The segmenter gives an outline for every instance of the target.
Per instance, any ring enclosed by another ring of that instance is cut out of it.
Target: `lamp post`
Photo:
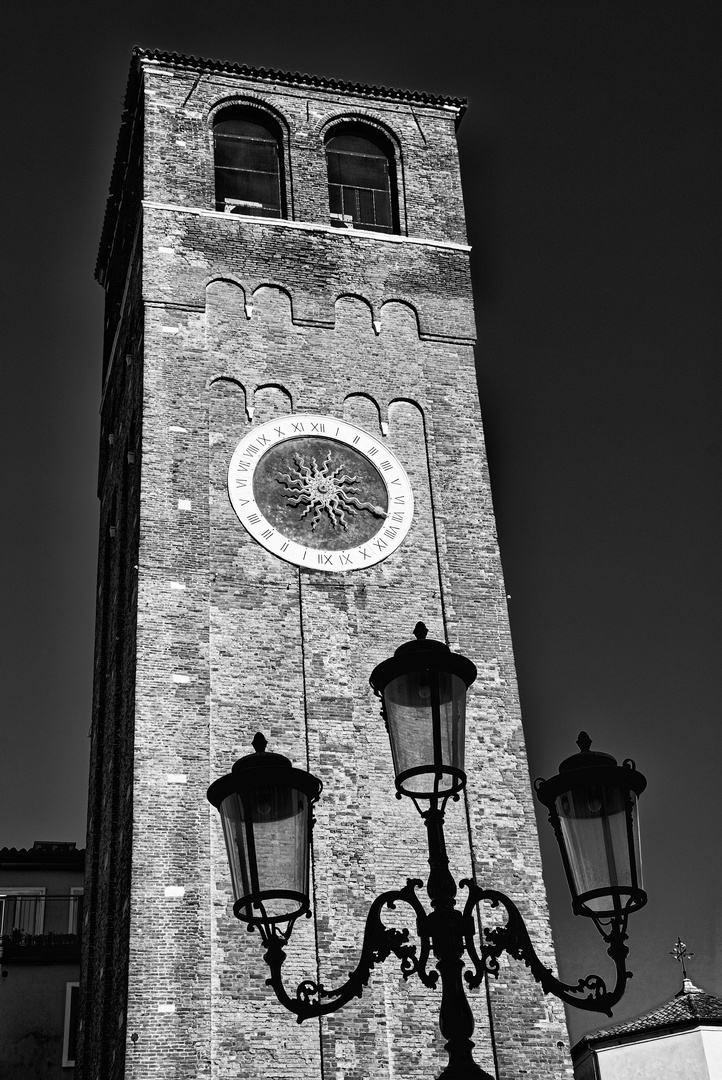
[[[424,821],[428,839],[430,872],[426,889],[432,906],[428,913],[416,893],[424,882],[408,878],[405,887],[380,894],[369,908],[359,962],[344,984],[332,990],[310,979],[302,981],[291,996],[283,985],[282,968],[295,919],[310,912],[308,889],[312,808],[321,791],[321,782],[280,755],[266,752],[266,739],[258,733],[253,740],[255,753],[236,761],[231,773],[213,782],[207,798],[221,813],[235,898],[234,915],[261,933],[272,986],[279,1001],[301,1021],[335,1011],[362,993],[373,968],[394,952],[405,980],[416,974],[429,989],[441,984],[440,1027],[450,1061],[438,1080],[492,1080],[472,1058],[474,1021],[464,988],[478,988],[485,976],[497,976],[502,952],[525,962],[543,990],[576,1007],[610,1014],[632,974],[626,970],[627,916],[647,903],[642,887],[636,803],[647,782],[629,760],[619,767],[612,756],[592,751],[588,735],[579,735],[580,752],[562,762],[558,776],[534,782],[537,796],[546,807],[559,844],[575,914],[590,917],[604,939],[616,968],[616,986],[609,992],[600,976],[590,975],[573,984],[563,983],[538,959],[519,910],[508,896],[467,879],[459,883],[469,892],[463,910],[456,907],[457,886],[449,870],[443,827],[447,801],[458,798],[465,786],[464,745],[466,691],[477,677],[473,662],[428,637],[425,625],[418,623],[414,637],[373,670],[369,683],[382,701],[382,712],[390,739],[397,797],[410,797]],[[418,946],[409,940],[409,931],[384,925],[381,913],[402,901],[410,906],[416,918]],[[474,914],[481,900],[506,909],[507,923],[478,934]],[[433,951],[435,970],[428,966]]]

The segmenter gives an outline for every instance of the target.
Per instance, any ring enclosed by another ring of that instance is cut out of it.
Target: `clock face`
[[[231,458],[228,477],[229,500],[246,530],[269,551],[287,561],[308,569],[335,572],[353,570],[375,565],[396,550],[408,532],[413,518],[413,497],[409,481],[399,460],[385,445],[359,427],[333,417],[311,414],[292,414],[255,427],[237,446]]]

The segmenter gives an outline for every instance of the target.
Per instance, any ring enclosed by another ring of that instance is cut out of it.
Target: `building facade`
[[[78,850],[74,842],[36,842],[30,849],[0,848],[0,961],[2,972],[0,987],[0,1076],[6,1080],[72,1080],[75,1074],[77,1009],[80,966],[80,928],[82,923],[85,850]]]
[[[367,677],[424,620],[431,634],[471,657],[479,669],[467,711],[467,797],[446,812],[454,877],[470,876],[507,892],[521,907],[542,958],[554,963],[475,379],[473,307],[456,138],[464,102],[136,49],[132,63],[98,266],[106,297],[100,476],[101,524],[81,1044],[82,1078],[244,1078],[248,1080],[429,1078],[445,1065],[436,995],[389,962],[375,971],[364,996],[333,1016],[298,1026],[269,990],[259,940],[233,919],[230,880],[218,815],[206,803],[206,789],[263,731],[272,749],[323,779],[314,832],[312,918],[295,927],[289,951],[289,988],[306,976],[333,986],[356,965],[367,910],[375,896],[427,871],[425,831],[412,805],[395,800],[388,740]],[[477,1061],[501,1078],[571,1076],[562,1008],[544,998],[523,964],[503,964],[498,980],[472,995]]]

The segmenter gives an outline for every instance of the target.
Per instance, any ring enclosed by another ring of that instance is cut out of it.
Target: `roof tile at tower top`
[[[234,74],[250,79],[308,87],[333,92],[423,104],[439,107],[448,107],[463,111],[467,103],[465,99],[432,95],[423,92],[346,82],[297,72],[293,73],[271,69],[257,68],[228,62],[154,50],[146,50],[136,46],[133,51],[134,58],[188,70]]]
[[[585,1035],[577,1045],[594,1044],[608,1040],[618,1040],[626,1037],[643,1036],[662,1029],[684,1029],[701,1025],[722,1025],[722,1000],[697,988],[689,979],[685,979],[683,987],[674,997],[657,1008],[631,1020]]]

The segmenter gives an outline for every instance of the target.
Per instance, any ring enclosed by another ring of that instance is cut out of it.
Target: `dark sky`
[[[4,24],[2,216],[2,546],[0,846],[29,846],[36,838],[83,841],[92,673],[97,514],[95,487],[101,366],[102,294],[93,272],[132,45],[470,98],[459,139],[475,279],[480,383],[532,776],[552,774],[586,727],[600,749],[634,759],[650,781],[641,808],[648,905],[630,925],[632,984],[614,1020],[654,1006],[678,990],[681,970],[668,955],[679,933],[695,953],[689,972],[707,990],[722,995],[722,884],[719,794],[722,618],[720,614],[722,519],[721,338],[721,7],[717,1],[464,0],[454,5],[371,0],[362,6],[327,2],[99,2],[12,4]],[[557,946],[564,977],[610,973],[594,927],[572,919],[551,832],[540,817]],[[605,1020],[576,1015],[573,1037]]]

